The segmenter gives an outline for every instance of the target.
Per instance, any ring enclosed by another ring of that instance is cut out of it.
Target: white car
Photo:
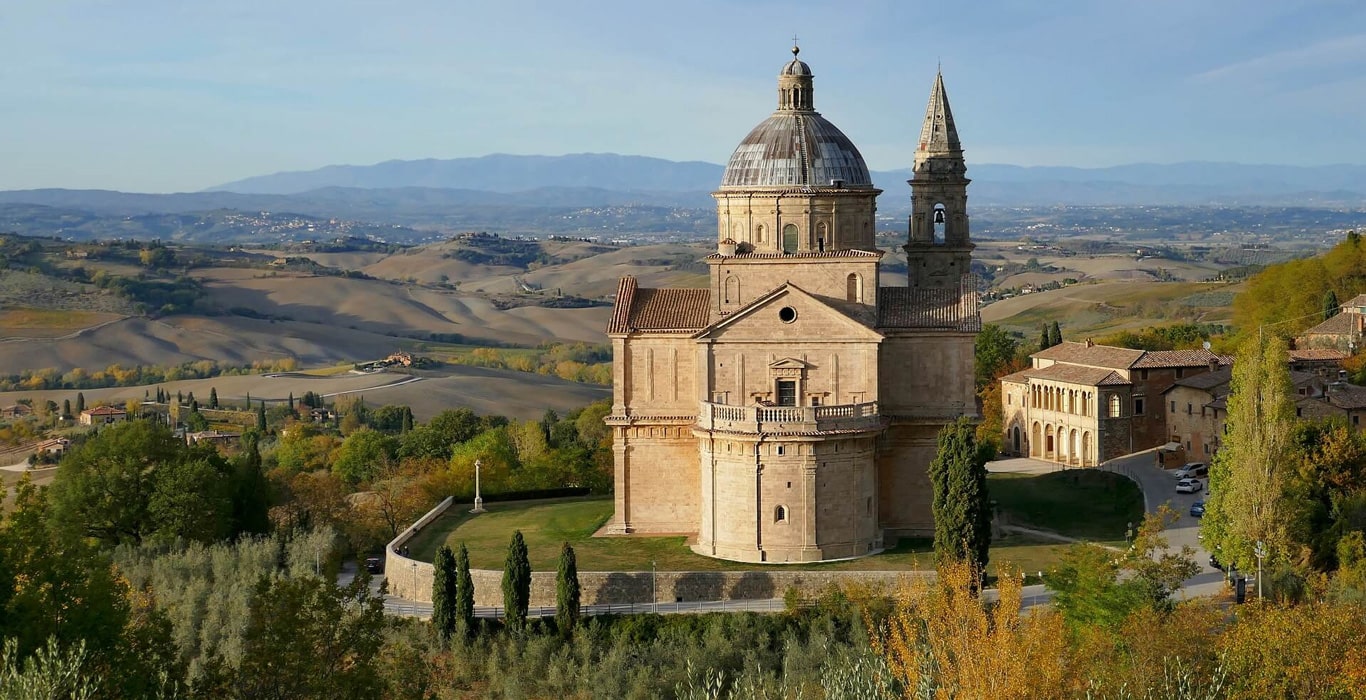
[[[1180,479],[1186,479],[1196,477],[1204,477],[1208,475],[1208,466],[1204,463],[1188,463],[1177,470],[1174,474],[1175,478]]]
[[[1176,493],[1194,493],[1199,492],[1202,488],[1202,484],[1199,480],[1187,478],[1188,479],[1181,479],[1176,485]]]

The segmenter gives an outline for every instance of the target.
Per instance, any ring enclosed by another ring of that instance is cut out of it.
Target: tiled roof
[[[1074,342],[1064,342],[1031,355],[1031,357],[1052,360],[1056,362],[1114,369],[1128,369],[1144,355],[1144,351],[1117,347]]]
[[[1366,387],[1347,384],[1331,385],[1325,395],[1329,403],[1344,409],[1351,410],[1366,408]]]
[[[1303,335],[1351,335],[1357,331],[1358,324],[1362,318],[1361,314],[1349,312],[1342,312],[1303,332]]]
[[[1350,356],[1346,351],[1335,349],[1312,349],[1292,349],[1288,351],[1288,357],[1290,361],[1328,361],[1343,360]]]
[[[609,334],[627,333],[635,331],[670,332],[694,332],[709,325],[710,305],[710,291],[706,289],[648,288],[639,288],[634,277],[625,277],[620,284],[615,306],[607,330]]]
[[[1056,364],[1045,368],[1029,369],[1017,374],[1023,375],[1028,378],[1092,386],[1108,386],[1127,385],[1131,383],[1117,373],[1109,369],[1065,364]]]
[[[1225,367],[1218,370],[1209,372],[1203,372],[1193,376],[1177,379],[1173,385],[1204,390],[1212,389],[1231,382],[1232,367]]]
[[[1029,372],[1032,370],[1022,370],[1002,377],[998,380],[1000,381],[1023,384],[1028,382],[1029,376]]]
[[[100,406],[93,408],[81,412],[90,415],[114,415],[125,414],[126,410],[108,406]]]
[[[1366,294],[1360,294],[1340,306],[1347,307],[1361,307],[1366,306]]]
[[[937,328],[975,332],[980,330],[981,322],[977,309],[976,294],[968,289],[943,288],[880,287],[878,291],[878,328]]]
[[[1196,349],[1194,350],[1155,351],[1146,351],[1141,358],[1131,366],[1136,369],[1151,368],[1196,367],[1208,366],[1212,360],[1222,365],[1230,365],[1232,361],[1230,357],[1217,355],[1206,349]]]

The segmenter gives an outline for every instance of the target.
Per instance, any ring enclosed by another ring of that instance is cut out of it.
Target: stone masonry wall
[[[579,572],[582,605],[638,603],[650,603],[653,577],[654,602],[733,600],[756,600],[782,597],[790,586],[806,597],[815,597],[832,585],[849,584],[883,587],[889,592],[918,578],[934,576],[932,572],[908,571],[820,571],[778,569],[761,571],[701,572],[648,571],[634,572]],[[432,564],[415,561],[416,567],[388,573],[390,593],[409,600],[430,603],[432,588]],[[475,605],[483,607],[502,606],[501,570],[471,570],[475,588]],[[550,607],[556,604],[555,571],[540,571],[532,574],[530,607]]]

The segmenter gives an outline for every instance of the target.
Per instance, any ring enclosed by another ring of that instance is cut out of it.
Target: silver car
[[[1197,479],[1188,478],[1179,480],[1176,486],[1176,493],[1194,493],[1198,492],[1203,488],[1201,482]]]

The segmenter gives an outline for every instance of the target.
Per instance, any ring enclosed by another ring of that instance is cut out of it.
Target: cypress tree
[[[1049,327],[1049,335],[1050,347],[1058,345],[1063,342],[1060,326],[1058,321],[1054,320]]]
[[[78,392],[76,400],[76,409],[77,413],[83,412],[86,407],[85,397],[82,392]]]
[[[262,433],[266,432],[266,419],[264,401],[262,401],[258,407],[256,426],[258,431]]]
[[[245,404],[248,410],[250,409],[252,403],[249,391],[245,395]]]
[[[1323,320],[1328,320],[1339,313],[1341,305],[1334,291],[1330,289],[1325,294],[1322,303]]]
[[[1050,336],[1049,329],[1047,324],[1042,324],[1040,328],[1040,335],[1038,345],[1039,352],[1050,348]]]
[[[183,404],[183,396],[182,392],[178,390],[176,397],[176,401],[177,405]]]
[[[288,395],[288,403],[289,410],[292,414],[295,409],[295,402],[294,397],[292,391]]]
[[[466,545],[462,542],[456,556],[455,564],[456,568],[456,595],[454,609],[456,621],[461,638],[468,640],[472,637],[475,629],[474,606],[474,587],[470,570],[469,556]]]
[[[63,403],[62,416],[64,418],[68,418],[72,417],[72,408],[70,399],[64,399]]]
[[[505,621],[510,630],[519,631],[524,629],[528,612],[531,575],[527,548],[522,533],[517,529],[511,539],[505,561],[505,569],[502,581],[502,585],[505,613]]]
[[[196,400],[191,399],[190,404],[190,409],[191,413],[197,413],[199,410],[199,406]]]
[[[557,570],[557,595],[556,618],[557,628],[562,635],[568,636],[577,625],[580,614],[581,588],[578,578],[575,552],[568,542],[563,543]]]
[[[193,393],[191,390],[186,396],[186,400],[191,403],[195,403],[195,398]]]
[[[991,533],[991,516],[986,479],[985,456],[976,443],[976,426],[968,418],[959,418],[941,431],[938,437],[938,451],[930,466],[929,474],[933,489],[932,508],[935,525],[934,550],[939,564],[966,560],[979,572],[986,570]]]
[[[432,623],[442,643],[447,645],[457,630],[458,621],[456,608],[458,596],[458,574],[454,555],[449,546],[443,545],[438,551],[434,564],[434,574],[432,596]]]
[[[268,484],[262,471],[262,461],[259,449],[259,433],[248,430],[242,437],[242,450],[236,460],[234,511],[235,530],[240,533],[265,534],[269,532],[270,526],[268,514],[269,504]]]
[[[215,409],[219,408],[219,399],[215,387],[211,387],[211,391],[209,399],[209,406],[211,409]]]
[[[414,426],[414,418],[410,407],[405,406],[402,418],[400,433],[406,433],[412,430]]]

